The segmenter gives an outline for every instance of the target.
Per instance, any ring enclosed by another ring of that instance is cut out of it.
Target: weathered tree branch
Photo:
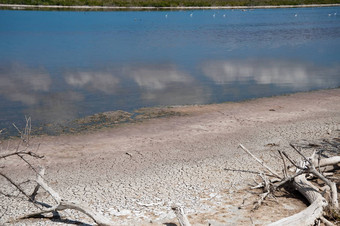
[[[31,201],[37,208],[42,209],[37,205],[36,204],[34,200],[33,200],[31,196],[30,196],[15,182],[9,177],[5,174],[4,175],[1,171],[0,173],[0,176],[4,177],[8,182],[14,186],[17,190]]]
[[[239,144],[239,148],[240,147],[247,153],[251,156],[264,167],[276,177],[280,179],[281,179],[281,175],[280,177],[279,174],[266,165],[263,161],[259,159],[254,155],[246,148],[241,144]]]
[[[188,220],[184,212],[184,211],[183,207],[182,207],[178,205],[175,205],[171,207],[173,211],[174,211],[179,222],[180,226],[191,226],[191,225]]]
[[[44,158],[44,156],[36,154],[36,153],[29,151],[19,151],[15,152],[6,154],[0,155],[0,159],[5,158],[12,156],[28,155],[33,157],[36,158]]]
[[[325,166],[337,164],[340,162],[340,156],[333,157],[319,160],[315,154],[308,158],[302,154],[302,153],[298,148],[291,144],[292,148],[304,159],[297,163],[293,160],[284,152],[279,152],[284,164],[284,168],[286,166],[283,155],[297,168],[296,173],[292,176],[288,176],[284,170],[284,175],[285,177],[276,183],[266,180],[266,178],[262,177],[263,181],[262,186],[264,189],[264,193],[260,195],[260,198],[257,203],[257,207],[261,204],[267,196],[288,182],[293,181],[292,186],[296,189],[308,200],[311,205],[304,210],[296,214],[273,223],[269,225],[314,225],[315,221],[323,217],[325,207],[328,206],[328,202],[321,194],[318,188],[308,181],[306,179],[306,175],[311,174],[325,182],[330,187],[331,193],[331,206],[338,209],[339,205],[337,199],[337,193],[336,184],[325,177],[323,174],[316,170],[315,165],[321,166]],[[244,150],[269,171],[273,173],[271,169],[265,165],[262,161],[258,159],[248,150],[241,145],[239,146]]]
[[[21,218],[28,218],[39,215],[55,211],[68,209],[72,209],[77,210],[85,214],[95,221],[98,225],[112,225],[114,224],[110,220],[103,216],[97,213],[87,206],[86,206],[74,201],[70,201],[62,199],[59,194],[55,191],[43,180],[42,175],[44,175],[44,169],[41,169],[40,173],[36,175],[38,176],[37,177],[36,181],[39,186],[49,193],[56,202],[57,204],[54,206],[45,210],[27,215]],[[35,190],[39,188],[36,187]]]

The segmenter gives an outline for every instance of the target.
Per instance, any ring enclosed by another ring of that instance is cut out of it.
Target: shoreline
[[[265,6],[201,6],[194,6],[172,7],[157,7],[151,6],[145,7],[133,6],[129,7],[111,6],[71,6],[49,5],[31,5],[9,4],[0,4],[0,8],[5,9],[19,10],[38,9],[49,9],[53,10],[54,9],[77,10],[87,10],[94,11],[99,10],[97,11],[105,10],[109,11],[122,10],[192,10],[215,9],[264,9],[287,8],[303,8],[324,7],[339,7],[340,4],[319,4],[297,5],[278,5],[274,6],[270,5]]]
[[[238,101],[230,101],[218,103],[198,104],[175,105],[163,106],[158,106],[144,107],[131,110],[133,111],[116,110],[94,113],[96,114],[75,118],[70,121],[59,124],[50,123],[40,124],[33,127],[31,133],[33,137],[47,136],[54,137],[65,135],[68,136],[81,135],[95,133],[99,132],[103,130],[118,129],[121,127],[132,125],[137,125],[151,120],[160,119],[170,119],[172,118],[189,116],[193,114],[192,109],[208,109],[214,106],[221,106],[231,104],[241,104],[254,101],[258,101],[300,94],[306,94],[323,91],[330,91],[340,89],[340,87],[336,88],[330,88],[326,89],[305,91],[269,96],[246,99]],[[8,133],[9,128],[2,128],[2,136],[3,140],[14,139],[18,138],[17,130],[14,130]]]
[[[110,218],[119,225],[162,225],[176,222],[175,217],[169,206],[175,203],[183,204],[189,216],[189,221],[194,225],[250,225],[250,216],[254,224],[263,225],[295,213],[305,208],[305,204],[295,197],[278,196],[278,203],[270,202],[255,212],[251,212],[252,203],[257,197],[245,190],[261,168],[254,160],[238,148],[240,142],[276,170],[280,170],[281,160],[273,161],[278,149],[285,151],[294,158],[299,158],[289,146],[290,142],[305,144],[315,144],[320,140],[340,137],[340,88],[299,93],[282,96],[260,98],[242,102],[231,102],[219,104],[175,107],[177,111],[188,114],[184,116],[165,118],[156,118],[118,128],[110,128],[83,134],[33,137],[29,142],[39,146],[38,154],[46,156],[40,164],[46,167],[46,179],[62,196],[87,203],[93,209]],[[4,197],[2,207],[10,206],[6,216],[0,219],[0,225],[9,217],[21,216],[30,211],[21,199],[12,199]],[[23,180],[28,172],[14,159],[6,159],[6,168],[17,181]],[[93,221],[81,214],[68,213],[67,218],[89,224]],[[30,219],[20,222],[32,225],[41,225],[42,219]],[[46,219],[43,223],[50,225],[59,224]],[[302,150],[309,155],[313,152],[313,148]],[[247,206],[239,208],[245,198]]]

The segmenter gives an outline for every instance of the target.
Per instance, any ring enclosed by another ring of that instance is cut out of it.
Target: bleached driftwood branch
[[[329,204],[324,197],[319,193],[317,188],[312,184],[306,180],[305,174],[302,174],[294,178],[293,187],[297,189],[309,202],[311,205],[302,211],[289,217],[280,220],[269,225],[271,226],[292,225],[314,225],[315,220],[320,218],[323,214],[324,208]]]
[[[77,210],[85,214],[94,220],[97,224],[102,225],[113,225],[113,222],[93,210],[87,206],[74,201],[65,200],[61,198],[59,194],[54,190],[45,182],[43,177],[44,173],[44,169],[41,169],[39,173],[37,170],[24,156],[28,156],[32,157],[36,159],[40,159],[44,157],[44,156],[39,155],[32,151],[30,146],[31,122],[31,117],[25,117],[26,121],[26,127],[21,131],[14,123],[13,125],[17,130],[20,135],[20,142],[15,146],[11,152],[7,149],[5,150],[10,152],[8,153],[0,155],[0,160],[3,160],[9,157],[14,156],[18,157],[27,164],[30,168],[36,175],[36,181],[37,185],[31,195],[28,194],[21,188],[20,183],[15,182],[12,178],[8,177],[4,172],[0,172],[0,176],[4,178],[31,202],[38,208],[42,211],[29,214],[19,219],[27,218],[51,212],[61,210],[70,209]],[[49,193],[51,197],[55,200],[56,204],[49,208],[44,209],[39,206],[35,199],[36,196],[40,188],[42,188]]]
[[[95,221],[98,225],[113,225],[113,222],[112,222],[108,219],[92,210],[90,207],[86,206],[74,201],[70,201],[62,199],[59,194],[50,187],[44,180],[42,176],[43,174],[44,176],[44,169],[41,169],[40,173],[37,176],[36,183],[37,181],[38,186],[42,188],[50,194],[52,198],[56,201],[56,205],[50,208],[34,213],[28,214],[21,218],[28,218],[39,215],[55,211],[68,209],[72,209],[77,210],[85,214]]]
[[[247,153],[252,157],[264,167],[276,177],[279,178],[281,178],[281,176],[279,176],[279,174],[266,165],[263,161],[259,159],[254,155],[246,148],[241,144],[238,145]]]
[[[184,212],[184,211],[183,207],[182,207],[178,205],[175,205],[171,207],[174,212],[175,213],[180,225],[181,226],[191,226],[191,225],[188,220]]]
[[[279,181],[275,183],[262,176],[263,181],[260,185],[264,188],[264,193],[260,195],[260,199],[257,203],[259,206],[267,196],[285,184],[292,181],[291,185],[297,190],[309,201],[310,205],[304,210],[296,214],[278,221],[271,224],[271,226],[282,225],[314,225],[315,221],[319,219],[327,224],[331,223],[323,217],[325,209],[328,205],[327,200],[323,197],[318,188],[311,183],[306,179],[306,175],[311,174],[320,179],[328,186],[330,187],[331,195],[331,208],[339,209],[336,184],[327,178],[317,170],[315,166],[324,167],[331,165],[335,165],[340,163],[340,156],[336,156],[329,158],[321,159],[317,159],[315,153],[310,157],[308,158],[303,155],[300,150],[293,145],[290,145],[304,158],[300,162],[296,163],[284,152],[280,153],[282,159],[283,155],[296,167],[296,171],[294,175],[290,176],[287,175],[287,171],[284,170],[284,177]],[[250,151],[240,144],[240,147],[255,159],[268,170],[273,173],[271,169],[255,156]],[[283,158],[284,166],[285,168],[286,166],[284,159]],[[255,187],[260,187],[259,185]]]

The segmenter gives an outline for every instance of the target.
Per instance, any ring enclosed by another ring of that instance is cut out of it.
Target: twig
[[[290,146],[299,154],[303,157],[303,159],[309,163],[311,163],[301,152],[301,151],[297,149],[299,148],[297,148],[291,143],[290,142]]]
[[[241,144],[238,145],[247,153],[251,156],[264,167],[276,177],[280,179],[282,178],[278,175],[278,173],[277,173],[269,167],[261,160],[259,159],[254,155],[247,149]]]
[[[281,151],[279,149],[278,151],[283,162],[284,167],[283,172],[284,173],[284,177],[287,177],[288,176],[287,171],[287,169],[284,157],[283,156]]]
[[[57,192],[52,189],[43,179],[41,175],[44,175],[44,168],[42,168],[40,172],[37,176],[36,182],[46,191],[50,194],[57,204],[54,206],[45,210],[27,215],[23,217],[20,219],[27,218],[51,212],[60,210],[71,209],[77,210],[85,214],[93,219],[97,224],[102,225],[111,225],[113,224],[110,220],[103,216],[95,212],[90,208],[79,203],[62,199]]]
[[[0,175],[3,177],[10,183],[21,193],[29,199],[37,208],[41,209],[42,208],[37,205],[36,204],[34,200],[24,191],[21,189],[19,185],[18,185],[13,181],[6,175],[1,172],[0,171]]]
[[[9,157],[15,155],[27,155],[31,156],[35,158],[44,158],[44,156],[36,154],[30,151],[17,151],[12,153],[1,155],[0,154],[0,159]]]
[[[288,155],[288,154],[283,151],[282,150],[282,154],[293,164],[296,168],[301,170],[305,170],[306,169],[296,164]]]
[[[339,208],[339,204],[337,198],[337,192],[336,183],[333,182],[329,180],[319,172],[316,170],[313,164],[311,164],[311,166],[309,168],[309,172],[315,175],[316,176],[324,182],[330,187],[331,191],[332,206],[336,208]]]
[[[184,212],[184,211],[183,207],[176,205],[175,205],[170,208],[174,211],[179,222],[180,226],[191,226],[191,225],[188,220]]]
[[[321,215],[320,220],[327,226],[335,226],[335,224],[333,224],[333,223],[329,221],[325,218],[322,216]]]
[[[18,132],[20,135],[22,139],[22,131],[20,131],[20,130],[13,122],[12,124]]]

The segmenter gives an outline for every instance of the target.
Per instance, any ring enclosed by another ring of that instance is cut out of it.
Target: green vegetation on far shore
[[[263,6],[267,5],[271,6],[276,5],[297,5],[320,4],[340,4],[340,0],[0,0],[0,4],[10,4],[33,5],[40,5],[75,6],[105,6],[128,7],[184,7],[199,6],[197,7],[210,6]]]

